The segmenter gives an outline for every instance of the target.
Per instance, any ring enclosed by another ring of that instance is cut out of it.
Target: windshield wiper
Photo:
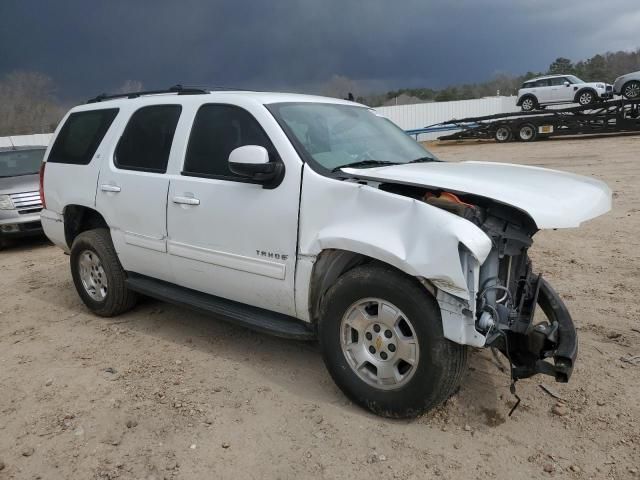
[[[410,161],[407,163],[419,163],[436,161],[433,157],[429,156],[424,156]]]
[[[338,166],[333,169],[332,168],[332,172],[336,172],[343,168],[350,167],[356,168],[361,167],[375,166],[398,165],[398,163],[389,161],[379,160],[364,160]]]

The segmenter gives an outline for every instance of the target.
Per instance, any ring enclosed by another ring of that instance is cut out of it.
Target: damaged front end
[[[486,345],[498,349],[508,358],[512,367],[511,373],[514,380],[526,378],[538,373],[550,375],[560,382],[567,382],[572,372],[577,352],[577,335],[572,319],[564,303],[545,279],[533,271],[532,263],[527,254],[535,228],[522,213],[514,218],[514,211],[496,206],[485,209],[486,217],[480,226],[492,240],[493,248],[480,269],[477,303],[477,327],[486,337]],[[537,321],[536,315],[537,306],[547,318]]]
[[[509,360],[513,381],[540,373],[552,376],[559,382],[567,382],[572,372],[577,352],[577,335],[571,316],[559,296],[541,275],[534,273],[528,250],[532,243],[532,237],[538,229],[534,221],[525,213],[513,207],[482,197],[438,190],[386,184],[381,189],[413,197],[467,219],[483,230],[492,242],[492,249],[481,266],[464,247],[460,247],[461,265],[468,279],[469,292],[475,299],[475,304],[461,310],[475,330],[486,338],[484,346],[495,348],[504,354]],[[443,324],[451,311],[445,297],[453,300],[454,296],[438,294],[438,300],[443,311]]]

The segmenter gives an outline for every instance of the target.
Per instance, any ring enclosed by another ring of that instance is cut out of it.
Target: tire
[[[640,98],[640,81],[636,80],[627,82],[622,88],[621,92],[624,97],[630,99],[636,99]]]
[[[494,139],[499,143],[503,143],[507,142],[511,140],[513,135],[511,130],[508,125],[499,125],[496,130],[494,134]]]
[[[524,97],[521,103],[521,109],[526,112],[535,110],[539,108],[539,104],[536,98],[530,95],[525,97]]]
[[[74,284],[79,295],[87,307],[94,313],[100,316],[107,317],[116,316],[129,310],[135,306],[137,295],[126,288],[126,274],[119,261],[112,242],[109,230],[104,228],[85,231],[78,235],[73,242],[70,255],[70,266]]]
[[[377,264],[367,264],[353,269],[342,275],[322,299],[318,335],[324,360],[330,374],[337,385],[355,403],[379,415],[394,418],[406,418],[418,416],[443,402],[457,390],[466,367],[467,348],[444,338],[440,312],[437,302],[416,280],[388,266]],[[403,377],[382,382],[376,377],[383,368]],[[358,374],[352,364],[358,363],[351,351],[358,351],[358,357],[366,359]],[[354,330],[349,323],[358,324],[361,329],[354,340]],[[411,357],[413,351],[415,363],[411,365],[402,359]],[[384,320],[397,326],[387,328]],[[377,315],[382,307],[387,316]],[[376,335],[375,325],[383,326]],[[371,349],[375,344],[378,348],[373,355]],[[367,312],[367,316],[361,315],[357,311]],[[413,348],[405,348],[411,343],[415,344]],[[371,332],[375,337],[366,337]],[[375,368],[373,361],[381,368]]]
[[[525,142],[535,141],[537,137],[537,129],[533,124],[529,123],[521,124],[518,130],[517,134],[518,136],[518,140]]]
[[[576,102],[583,106],[590,105],[596,102],[597,96],[593,91],[589,90],[584,90],[579,92],[576,96]]]

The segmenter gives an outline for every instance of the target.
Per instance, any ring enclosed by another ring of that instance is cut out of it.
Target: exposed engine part
[[[465,328],[459,332],[448,332],[448,339],[455,333],[455,338],[464,338],[466,344],[473,344],[470,340],[475,333],[486,339],[484,346],[495,348],[505,355],[509,362],[512,380],[511,390],[515,395],[515,381],[539,373],[551,375],[561,382],[566,382],[571,374],[577,350],[577,337],[572,320],[561,299],[544,279],[533,272],[528,250],[532,243],[532,237],[539,230],[529,215],[515,208],[484,197],[415,186],[381,183],[378,188],[413,198],[465,218],[483,230],[492,241],[492,249],[473,279],[470,273],[468,255],[461,251],[461,267],[469,281],[469,294],[477,300],[475,305],[464,308],[456,304],[455,297],[438,298],[444,318],[450,314],[457,318],[463,314],[471,322],[464,322]],[[535,306],[539,305],[549,321],[534,323]],[[457,325],[461,322],[450,322]]]
[[[481,331],[489,331],[495,326],[496,322],[493,317],[492,314],[487,311],[483,311],[480,315],[480,317],[477,322],[478,326]]]

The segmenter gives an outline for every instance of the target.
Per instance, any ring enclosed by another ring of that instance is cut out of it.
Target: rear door
[[[540,80],[537,80],[535,86],[536,86],[535,90],[535,94],[537,98],[539,103],[548,103],[553,102],[552,94],[552,90],[551,88],[549,79],[544,79]]]
[[[166,205],[169,182],[166,171],[177,123],[181,113],[181,105],[146,105],[133,112],[115,148],[104,163],[99,174],[96,197],[96,207],[110,226],[114,245],[125,270],[131,271],[171,281],[170,269],[166,267],[167,236],[166,225]]]

